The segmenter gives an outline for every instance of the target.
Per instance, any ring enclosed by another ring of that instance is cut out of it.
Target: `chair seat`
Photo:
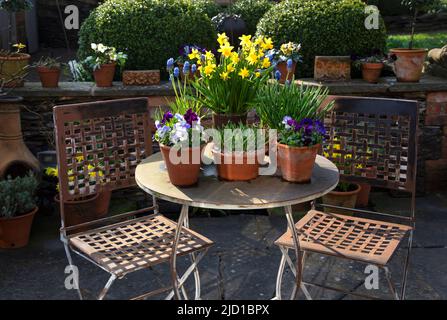
[[[136,219],[115,224],[110,226],[98,228],[74,235],[69,238],[69,242],[73,249],[88,257],[105,269],[119,278],[129,273],[165,262],[170,260],[175,235],[176,223],[160,214],[156,214]],[[187,228],[182,228],[177,254],[182,255],[205,249],[214,243],[205,237]]]
[[[329,213],[312,210],[296,224],[299,236],[301,250],[306,251],[311,251],[379,265],[386,265],[402,240],[411,227],[403,225],[367,219]],[[292,236],[290,229],[274,243],[280,246],[294,248]]]

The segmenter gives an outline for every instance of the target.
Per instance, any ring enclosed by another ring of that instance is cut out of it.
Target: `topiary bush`
[[[271,37],[277,46],[290,41],[302,43],[303,64],[297,66],[297,76],[313,76],[314,60],[315,55],[369,55],[373,49],[385,50],[387,36],[385,25],[382,18],[378,30],[367,30],[364,25],[367,15],[364,10],[366,5],[360,0],[285,0],[269,10],[259,22],[257,28],[257,33]]]
[[[176,0],[107,0],[97,7],[84,22],[80,30],[78,55],[80,59],[84,59],[91,54],[90,43],[103,43],[104,45],[116,47],[118,51],[122,51],[128,54],[128,60],[126,64],[126,69],[160,69],[165,72],[166,60],[170,57],[175,57],[179,55],[179,48],[185,44],[196,44],[210,49],[214,45],[216,34],[210,19],[207,15],[205,9],[192,1]]]
[[[270,0],[238,0],[231,6],[230,11],[233,13],[240,15],[245,22],[249,33],[253,35],[256,33],[256,28],[259,21],[264,15],[275,3]]]

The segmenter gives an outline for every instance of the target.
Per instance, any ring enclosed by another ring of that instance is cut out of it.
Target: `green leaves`
[[[0,181],[0,217],[12,218],[13,217],[28,213],[37,206],[36,202],[35,193],[38,186],[38,182],[31,172],[29,175],[12,179],[9,176],[6,180]]]

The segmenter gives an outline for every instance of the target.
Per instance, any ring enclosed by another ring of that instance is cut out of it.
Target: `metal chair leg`
[[[408,274],[408,270],[410,261],[410,257],[412,248],[413,232],[413,230],[411,230],[409,234],[408,245],[408,246],[406,254],[404,267],[402,279],[402,286],[401,290],[400,297],[401,300],[405,300],[406,289],[406,285]]]
[[[71,255],[70,249],[67,243],[66,244],[66,239],[64,239],[63,242],[66,255],[69,265],[72,266],[74,265],[73,262]],[[80,300],[83,300],[83,296],[80,288],[79,279],[75,278],[74,281],[76,282],[75,284],[78,295]]]
[[[189,209],[188,205],[183,205],[181,211],[177,224],[173,246],[171,254],[171,275],[174,294],[175,299],[181,300],[178,277],[176,262],[177,264],[177,251],[180,238],[184,222],[188,213],[188,209]]]
[[[98,295],[98,300],[103,300],[105,297],[110,288],[116,279],[117,278],[116,276],[112,274],[105,286],[102,290],[99,296]]]
[[[276,291],[275,300],[282,300],[282,296],[281,292],[282,282],[284,272],[286,263],[286,257],[284,253],[284,251],[285,249],[287,253],[287,249],[282,247],[280,247],[281,251],[282,251],[282,255],[278,271],[276,283]]]
[[[400,300],[399,296],[392,281],[391,273],[388,267],[387,266],[383,266],[382,269],[384,270],[385,274],[388,284],[391,294],[393,295],[396,300]]]

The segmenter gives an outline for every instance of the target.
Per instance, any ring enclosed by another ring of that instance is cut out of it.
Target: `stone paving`
[[[277,214],[269,215],[240,214],[218,217],[192,217],[191,222],[192,228],[214,240],[216,244],[209,252],[200,265],[203,299],[269,299],[273,297],[280,252],[273,242],[286,228],[285,218]],[[49,216],[41,215],[35,220],[29,246],[20,250],[0,251],[0,299],[77,299],[76,291],[65,290],[64,284],[66,262],[63,247],[58,238],[58,219],[56,215]],[[407,298],[412,299],[447,299],[447,274],[444,269],[447,264],[447,192],[417,198],[417,223],[411,267],[409,277]],[[366,293],[364,285],[364,265],[359,265],[343,260],[313,254],[308,256],[308,262],[305,271],[305,279]],[[151,288],[155,288],[169,283],[169,271],[166,264],[150,270],[138,272],[116,282],[108,295],[108,299],[123,299],[140,294]],[[108,274],[75,256],[75,262],[80,270],[80,280],[88,298],[93,298],[107,281]],[[404,198],[392,198],[386,193],[373,193],[372,202],[378,210],[385,208],[396,211],[403,211],[408,200]],[[312,297],[319,299],[353,299],[342,294],[319,289],[311,289]],[[390,298],[383,274],[381,274],[379,290],[374,293],[383,298]],[[400,281],[400,270],[398,266],[401,257],[400,251],[392,262],[392,272],[396,276],[395,280]],[[290,292],[292,278],[289,271],[285,277],[284,294]],[[180,267],[186,266],[186,260],[181,259]],[[190,282],[187,287],[192,288]]]

